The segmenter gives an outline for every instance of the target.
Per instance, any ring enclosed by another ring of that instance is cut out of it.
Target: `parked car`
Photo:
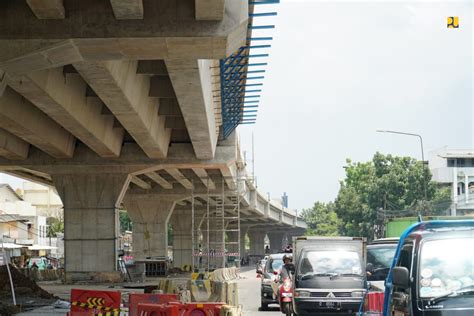
[[[376,240],[372,241],[367,247],[367,280],[371,281],[371,285],[381,290],[385,288],[384,282],[388,275],[395,253],[399,239],[398,237],[396,238],[383,238]]]
[[[429,316],[470,316],[474,314],[474,220],[429,221],[417,223],[410,227],[402,234],[395,255],[391,270],[386,281],[385,300],[383,309],[384,315]]]
[[[261,276],[261,310],[263,311],[268,309],[268,304],[278,304],[278,297],[275,291],[278,286],[277,280],[279,280],[279,276],[283,263],[282,257],[283,259],[284,254],[273,254],[269,256],[268,255],[268,259],[262,272],[260,272]]]

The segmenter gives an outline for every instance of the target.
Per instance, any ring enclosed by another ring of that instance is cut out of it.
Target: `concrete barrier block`
[[[224,305],[220,310],[220,316],[243,316],[242,307],[240,306],[236,306]]]
[[[202,302],[209,301],[209,299],[212,293],[211,288],[211,281],[207,280],[189,280],[188,283],[188,287],[191,293],[191,301],[194,302]]]

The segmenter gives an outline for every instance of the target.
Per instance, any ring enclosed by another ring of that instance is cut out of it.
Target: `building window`
[[[455,165],[455,159],[448,159],[447,162],[447,166],[450,167],[454,167]]]
[[[457,188],[458,194],[458,195],[466,193],[465,192],[465,184],[463,182],[459,182],[458,185],[458,190]]]
[[[457,161],[457,165],[460,167],[464,167],[465,165],[465,159],[463,158],[458,158]]]

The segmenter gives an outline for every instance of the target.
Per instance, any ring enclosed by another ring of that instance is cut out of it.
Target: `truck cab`
[[[356,237],[297,237],[294,242],[295,247],[294,251],[295,265],[293,306],[296,315],[312,315],[318,313],[353,313],[357,312],[365,293],[366,285],[365,260],[365,239]]]
[[[384,309],[384,316],[394,315],[399,316],[445,316],[461,316],[474,315],[474,221],[435,221],[416,224],[407,230],[402,236],[386,283]]]

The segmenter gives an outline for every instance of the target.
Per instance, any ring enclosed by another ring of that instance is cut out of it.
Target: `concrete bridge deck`
[[[84,0],[9,0],[0,2],[0,171],[55,187],[64,203],[66,270],[71,280],[97,278],[103,274],[114,274],[117,269],[118,208],[126,206],[134,223],[135,255],[140,258],[166,255],[167,244],[167,223],[175,223],[178,247],[182,250],[179,263],[189,263],[189,222],[181,219],[188,218],[190,194],[198,197],[201,209],[207,207],[209,200],[198,196],[220,191],[235,191],[245,172],[235,135],[229,132],[223,133],[224,117],[221,61],[239,50],[247,52],[252,8],[247,0],[200,0],[190,1],[114,0],[106,1]],[[250,235],[253,253],[259,252],[266,232],[276,245],[283,233],[297,232],[305,228],[304,222],[293,212],[265,199],[253,186],[251,181],[243,180],[239,207],[242,216],[239,230]],[[236,124],[242,121],[244,90],[239,88],[246,84],[247,66],[243,63],[236,82],[237,99],[242,101],[236,115]],[[248,59],[244,54],[238,62]]]

